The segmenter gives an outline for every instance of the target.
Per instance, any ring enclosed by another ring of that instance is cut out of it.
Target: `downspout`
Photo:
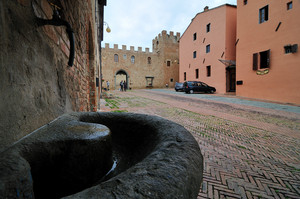
[[[72,28],[70,24],[66,21],[62,19],[61,18],[57,10],[55,9],[53,12],[53,14],[52,19],[48,20],[48,19],[37,18],[37,22],[39,26],[48,25],[60,26],[64,26],[66,27],[66,31],[68,35],[70,43],[70,49],[68,65],[71,66],[73,66],[74,61],[75,49],[74,33]]]
[[[103,38],[103,22],[104,6],[106,6],[106,0],[98,0],[98,23],[98,42],[99,51],[100,69],[99,79],[100,91],[100,98],[102,95],[102,87],[103,89],[102,80],[103,76],[102,71],[102,54],[101,45]]]

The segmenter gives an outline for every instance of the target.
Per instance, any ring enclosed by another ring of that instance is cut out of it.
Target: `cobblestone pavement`
[[[271,108],[248,106],[244,104],[207,100],[194,97],[201,94],[187,95],[178,94],[169,90],[165,92],[153,90],[138,90],[126,92],[112,91],[106,94],[111,99],[106,99],[106,104],[101,104],[101,111],[124,111],[156,115],[171,120],[182,125],[191,132],[199,144],[204,158],[204,166],[203,181],[198,198],[277,198],[300,198],[300,114]]]

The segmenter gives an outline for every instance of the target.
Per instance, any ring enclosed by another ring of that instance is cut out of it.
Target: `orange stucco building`
[[[179,76],[179,82],[188,81],[202,81],[216,88],[217,93],[225,93],[231,91],[235,91],[235,62],[236,56],[235,52],[236,32],[236,6],[227,4],[211,9],[205,7],[203,12],[199,13],[195,16],[182,36],[179,45],[179,57],[180,61]]]
[[[300,41],[300,0],[248,0],[237,0],[237,41],[236,50],[237,54],[236,65],[236,79],[237,77],[236,95],[246,97],[269,100],[280,102],[289,103],[300,104],[300,54],[298,48]]]

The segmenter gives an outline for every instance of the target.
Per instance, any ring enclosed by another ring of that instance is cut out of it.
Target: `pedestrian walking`
[[[127,83],[128,82],[124,81],[124,89],[125,93],[127,89]]]
[[[121,80],[120,85],[120,91],[123,91],[123,87],[124,85],[123,80]]]
[[[107,90],[109,91],[109,87],[110,85],[109,81],[106,82],[107,86]]]

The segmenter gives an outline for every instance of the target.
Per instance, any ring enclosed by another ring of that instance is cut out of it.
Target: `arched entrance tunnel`
[[[127,84],[127,88],[129,88],[129,77],[126,71],[124,70],[120,70],[116,73],[115,78],[115,88],[118,89],[120,88],[120,82],[123,81],[124,83],[124,80]]]
[[[202,179],[203,165],[203,159],[198,144],[190,133],[183,127],[175,123],[156,116],[128,113],[104,113],[95,112],[91,113],[75,113],[64,115],[35,131],[2,153],[0,157],[0,198],[49,198],[53,199],[58,198],[120,198],[124,199],[139,198],[163,198],[168,199],[179,198],[186,199],[197,198]]]

